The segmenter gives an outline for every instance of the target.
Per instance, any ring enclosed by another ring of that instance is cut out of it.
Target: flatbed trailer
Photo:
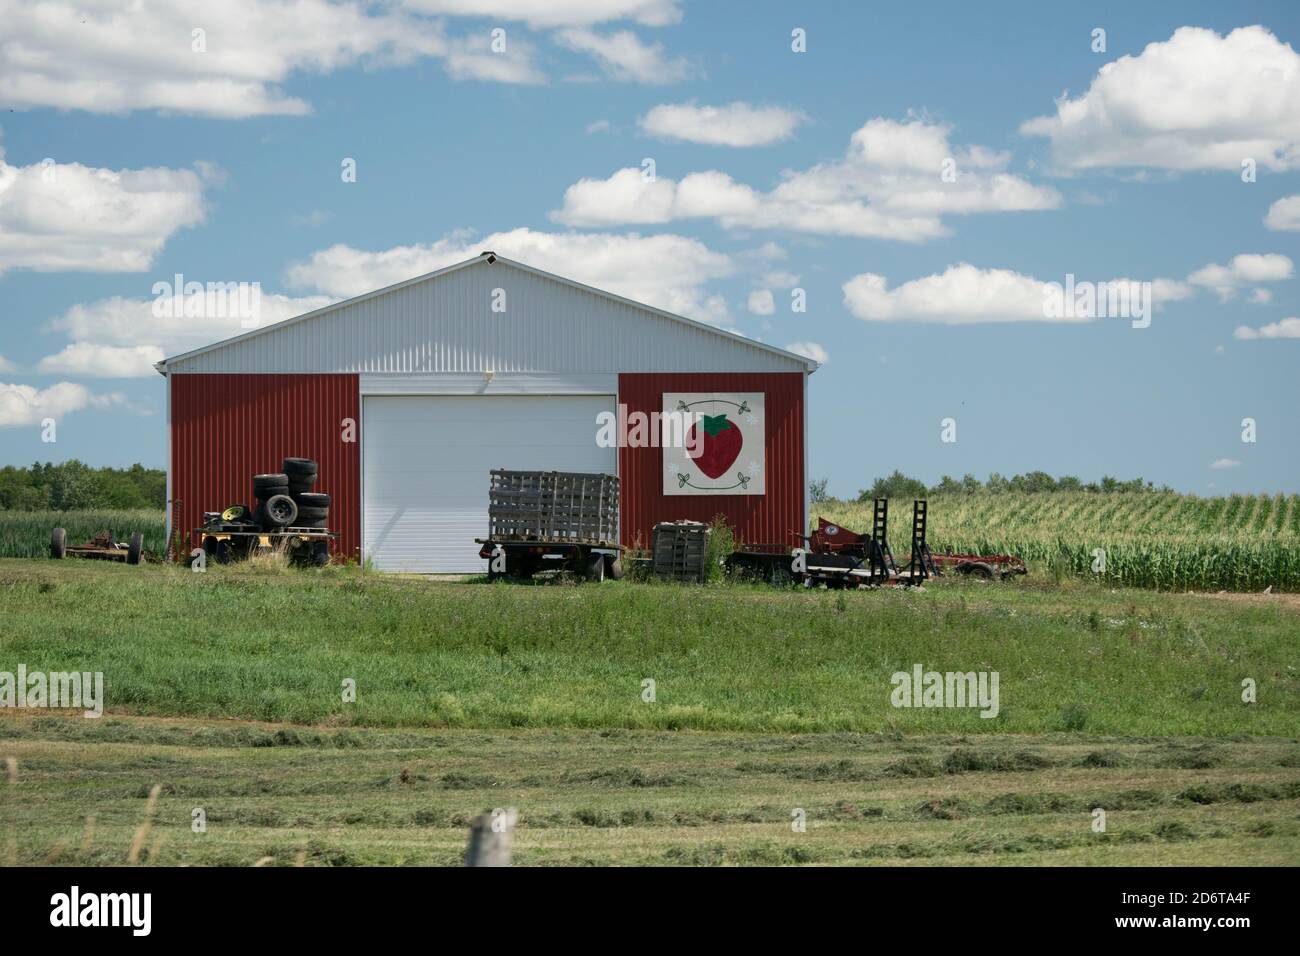
[[[590,581],[599,582],[608,577],[616,579],[623,577],[622,546],[618,541],[619,479],[612,475],[588,473],[542,472],[499,469],[490,472],[488,536],[474,540],[481,545],[479,556],[488,561],[489,580],[505,577],[527,579],[542,571],[563,569],[581,573]]]
[[[207,525],[193,530],[198,547],[202,547],[208,559],[222,564],[244,559],[265,550],[273,551],[280,550],[288,552],[292,558],[323,566],[329,562],[329,543],[339,537],[339,533],[317,528],[285,527],[270,531],[251,528],[246,525],[222,524],[217,526]]]

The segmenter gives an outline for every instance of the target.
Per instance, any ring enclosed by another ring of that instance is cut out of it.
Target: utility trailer
[[[808,587],[824,585],[830,588],[916,584],[949,571],[989,578],[1027,573],[1022,559],[1006,555],[932,554],[927,542],[928,502],[923,499],[914,500],[910,555],[907,563],[900,568],[888,541],[888,500],[880,497],[874,500],[873,523],[871,533],[857,533],[819,517],[817,529],[810,535],[790,532],[803,545],[793,552],[778,544],[749,545],[728,557],[728,566],[748,571],[775,583],[794,582]]]
[[[245,559],[259,553],[286,551],[292,560],[323,566],[329,563],[329,543],[337,538],[339,533],[317,528],[282,527],[271,531],[250,530],[246,527],[215,527],[205,526],[195,530],[208,560],[223,564]]]
[[[617,580],[623,576],[622,547],[618,541],[619,478],[605,474],[496,469],[490,472],[488,537],[474,540],[481,545],[479,556],[488,561],[489,580],[507,576],[527,580],[543,570],[569,570],[582,573],[589,581],[600,582],[607,576]]]
[[[138,532],[132,534],[127,543],[116,542],[109,530],[102,531],[89,541],[81,545],[67,545],[65,528],[53,528],[51,536],[50,554],[53,559],[63,559],[70,556],[90,559],[118,561],[133,565],[140,565],[147,555],[143,548],[143,535]]]

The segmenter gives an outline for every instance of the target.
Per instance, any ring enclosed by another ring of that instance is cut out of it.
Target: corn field
[[[32,512],[0,510],[0,557],[19,558],[48,557],[52,528],[63,527],[67,530],[67,544],[80,545],[104,530],[111,531],[116,541],[125,542],[134,531],[143,533],[145,549],[161,556],[165,551],[165,523],[163,510],[142,509],[138,510],[94,511],[38,511]]]
[[[1170,492],[1099,493],[1070,491],[1026,495],[992,493],[930,497],[928,539],[932,551],[1017,554],[1039,571],[1055,569],[1120,585],[1169,590],[1300,591],[1300,496],[1235,495],[1219,498],[1202,498]],[[813,507],[813,518],[819,514],[858,532],[871,530],[872,503],[830,501]],[[891,500],[890,543],[896,554],[907,555],[910,537],[911,501]]]

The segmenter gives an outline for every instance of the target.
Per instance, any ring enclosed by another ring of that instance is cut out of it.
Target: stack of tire
[[[303,458],[284,458],[282,466],[288,479],[288,490],[298,509],[298,519],[295,526],[312,529],[326,529],[331,501],[328,494],[312,492],[318,480],[318,466],[315,461]]]
[[[287,527],[324,531],[328,526],[329,509],[331,500],[329,495],[312,491],[318,480],[319,470],[318,463],[311,459],[290,457],[283,460],[281,473],[256,475],[253,480],[256,503],[252,519],[264,530],[269,531]],[[328,541],[317,541],[313,543],[312,558],[316,564],[328,563]]]

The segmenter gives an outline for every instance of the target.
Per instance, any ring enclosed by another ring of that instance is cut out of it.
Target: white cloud
[[[774,296],[770,289],[764,288],[751,292],[747,301],[747,308],[752,314],[767,316],[774,314],[775,310]]]
[[[828,353],[820,344],[810,341],[792,342],[784,346],[785,350],[807,357],[820,364],[825,364],[828,360]]]
[[[1279,254],[1241,254],[1234,257],[1228,265],[1210,263],[1187,276],[1187,282],[1192,285],[1211,289],[1224,301],[1231,300],[1242,286],[1263,282],[1274,282],[1289,279],[1293,272],[1293,262],[1289,257]]]
[[[193,170],[160,168],[112,170],[71,164],[39,163],[24,167],[9,165],[0,149],[0,274],[6,270],[131,272],[146,270],[162,247],[175,231],[204,220],[203,178]]]
[[[1220,458],[1211,463],[1209,467],[1213,470],[1221,470],[1239,467],[1243,462],[1228,458]]]
[[[779,107],[755,107],[745,102],[734,102],[724,106],[698,106],[694,103],[657,105],[637,121],[642,130],[653,136],[710,145],[745,147],[767,145],[788,138],[804,118],[800,113]]]
[[[1270,207],[1264,220],[1266,228],[1277,231],[1300,231],[1300,194],[1278,199]]]
[[[1251,291],[1248,301],[1253,304],[1266,304],[1271,303],[1273,295],[1270,290],[1262,288],[1256,288]]]
[[[17,366],[2,355],[0,355],[0,373],[6,373],[16,371]]]
[[[608,120],[602,119],[588,124],[585,129],[588,134],[603,133],[611,132],[611,125]]]
[[[154,374],[153,364],[165,358],[163,349],[154,345],[136,346],[110,346],[79,342],[68,345],[59,353],[43,358],[38,365],[38,371],[49,374],[66,374],[84,377],[118,378],[129,377],[142,377]]]
[[[997,321],[1046,320],[1044,306],[1044,283],[1030,276],[1003,269],[981,269],[966,263],[951,266],[943,273],[912,280],[891,291],[884,276],[871,273],[858,274],[843,285],[846,306],[855,317],[871,321],[915,320],[951,324]]]
[[[546,77],[533,63],[535,53],[532,45],[518,38],[508,37],[505,49],[495,53],[491,48],[491,36],[486,34],[474,34],[466,37],[450,45],[446,53],[445,68],[452,78],[459,81],[474,80],[516,84],[541,84],[546,82]]]
[[[947,324],[1029,321],[1052,322],[1090,322],[1104,312],[1101,291],[1091,313],[1077,312],[1073,315],[1052,315],[1047,308],[1047,283],[1031,276],[1005,269],[982,269],[964,262],[948,267],[944,272],[914,279],[890,290],[886,276],[870,273],[856,275],[843,285],[844,303],[852,315],[867,321],[910,321]],[[1163,302],[1184,297],[1187,288],[1171,279],[1151,280],[1152,305],[1158,309]],[[1106,281],[1131,287],[1136,280],[1116,278]]]
[[[125,4],[116,0],[0,0],[0,21],[5,27],[0,49],[0,101],[17,108],[50,107],[106,113],[155,110],[229,118],[268,115],[303,115],[312,109],[305,100],[284,93],[280,86],[295,74],[326,73],[360,64],[366,66],[403,65],[422,58],[441,58],[453,77],[536,83],[538,74],[526,63],[527,45],[487,61],[479,34],[461,38],[447,37],[442,22],[416,15],[396,4],[374,4],[353,0],[295,0],[291,3],[266,3],[259,0],[225,0],[196,7],[190,0],[154,0]],[[194,51],[193,29],[206,30],[203,52]],[[641,17],[653,17],[657,4],[644,4]],[[569,2],[573,16],[588,4]]]
[[[124,404],[126,399],[120,392],[97,396],[80,384],[61,382],[41,390],[25,385],[0,383],[0,428],[39,425],[46,417],[57,421],[68,414],[91,406],[101,408]]]
[[[562,208],[551,213],[553,220],[579,226],[663,223],[685,218],[715,218],[725,228],[777,228],[819,234],[920,241],[948,234],[940,215],[1047,209],[1059,206],[1062,198],[1054,189],[1036,186],[1003,170],[1008,158],[978,146],[955,150],[948,142],[949,128],[911,119],[904,123],[875,118],[854,133],[847,158],[801,171],[787,171],[779,185],[763,193],[718,171],[688,173],[679,182],[662,177],[648,181],[636,167],[619,170],[607,179],[583,179],[566,189]],[[943,181],[944,160],[955,160],[956,182]]]
[[[587,26],[620,20],[630,20],[643,26],[658,27],[673,25],[681,22],[682,14],[677,0],[405,0],[405,6],[422,12],[525,22],[532,28],[545,28],[565,26]]]
[[[1246,26],[1222,36],[1207,28],[1179,27],[1168,41],[1151,43],[1138,56],[1125,56],[1101,67],[1086,93],[1074,99],[1064,96],[1056,102],[1056,114],[1033,119],[1021,125],[1023,134],[1049,137],[1055,163],[1064,170],[1109,167],[1153,167],[1186,170],[1204,169],[1239,170],[1244,159],[1254,159],[1259,166],[1280,171],[1300,167],[1300,55],[1262,26]]]
[[[697,240],[667,233],[653,236],[542,232],[521,228],[476,239],[458,236],[421,245],[401,246],[373,253],[338,244],[289,267],[289,282],[296,288],[315,289],[337,297],[352,296],[410,278],[468,259],[487,249],[547,271],[688,317],[720,324],[729,314],[724,298],[706,291],[707,282],[734,274],[736,267],[729,256],[713,251]]]
[[[1234,331],[1234,338],[1241,340],[1274,339],[1285,338],[1300,338],[1300,318],[1291,317],[1256,328],[1245,326],[1238,326]]]
[[[800,279],[800,275],[791,272],[778,270],[769,272],[764,275],[763,280],[766,285],[778,288],[791,288],[798,285]]]
[[[248,331],[238,315],[211,315],[203,296],[195,294],[183,298],[184,305],[178,315],[155,315],[154,299],[115,297],[73,306],[49,324],[51,330],[65,333],[72,341],[59,352],[41,359],[39,371],[91,377],[148,377],[156,374],[151,365],[158,360]],[[325,306],[335,299],[322,295],[299,297],[262,293],[256,323],[263,327]]]
[[[695,73],[691,65],[685,58],[667,59],[663,44],[642,42],[632,31],[617,31],[603,35],[585,28],[570,28],[555,32],[555,38],[561,45],[578,52],[588,53],[595,58],[607,76],[617,81],[650,84],[668,84],[688,79]]]

